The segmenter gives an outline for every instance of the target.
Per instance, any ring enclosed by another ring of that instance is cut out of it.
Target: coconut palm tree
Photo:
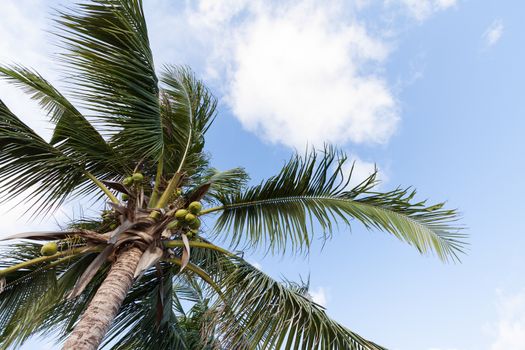
[[[317,231],[326,241],[340,224],[346,228],[357,221],[369,229],[380,229],[415,247],[422,253],[434,252],[441,260],[456,260],[463,247],[463,236],[456,224],[457,212],[414,200],[415,191],[401,188],[377,193],[375,173],[356,186],[348,185],[353,173],[344,154],[330,147],[293,156],[275,176],[252,186],[243,168],[220,171],[209,166],[209,155],[203,151],[204,137],[216,115],[217,100],[187,67],[165,66],[156,74],[141,0],[84,0],[71,9],[57,12],[56,22],[63,52],[59,61],[66,77],[67,98],[35,71],[21,66],[0,66],[0,77],[26,91],[46,111],[54,127],[50,141],[43,139],[0,101],[0,187],[5,201],[17,198],[31,205],[32,215],[47,215],[72,197],[87,198],[107,205],[98,217],[83,217],[54,232],[25,232],[8,238],[0,259],[0,347],[19,346],[33,334],[57,335],[67,349],[95,349],[101,346],[116,349],[383,349],[329,318],[322,307],[313,302],[305,290],[274,280],[242,258],[246,252],[262,251],[271,254],[308,252]]]

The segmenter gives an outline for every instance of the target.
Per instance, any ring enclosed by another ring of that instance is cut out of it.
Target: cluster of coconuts
[[[108,225],[111,230],[115,229],[118,226],[116,222],[116,219],[111,210],[103,210],[102,213],[103,224]]]
[[[132,175],[127,177],[123,180],[122,184],[127,187],[134,185],[138,185],[142,183],[144,179],[144,178],[143,174],[142,174],[138,172],[132,174]],[[123,201],[127,201],[130,197],[128,195],[124,193],[121,197]]]
[[[197,232],[201,225],[201,220],[197,217],[202,208],[202,203],[195,201],[190,203],[186,209],[180,209],[175,212],[175,220],[171,222],[167,225],[167,229],[175,230],[187,227],[190,231],[193,234]]]
[[[40,251],[41,255],[46,256],[50,256],[55,255],[58,251],[58,246],[56,242],[50,242],[43,244]]]

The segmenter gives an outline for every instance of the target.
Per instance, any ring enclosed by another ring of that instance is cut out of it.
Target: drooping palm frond
[[[458,217],[456,210],[442,209],[443,203],[427,206],[425,201],[417,202],[413,201],[416,192],[408,189],[397,189],[384,193],[372,191],[377,181],[375,172],[360,184],[352,188],[348,188],[352,170],[345,174],[346,157],[330,148],[326,148],[322,155],[314,151],[305,157],[295,156],[284,167],[279,174],[256,186],[251,187],[240,193],[228,194],[219,199],[223,205],[204,212],[220,212],[216,225],[216,231],[222,234],[230,233],[234,246],[246,241],[253,246],[266,244],[269,248],[284,252],[288,244],[297,249],[309,248],[316,222],[323,231],[324,237],[328,237],[334,229],[338,221],[349,226],[352,219],[357,219],[369,229],[377,229],[385,231],[415,247],[422,253],[434,252],[441,260],[456,259],[464,244],[459,228],[454,224]]]
[[[105,140],[83,115],[54,87],[38,73],[30,69],[18,65],[16,66],[0,66],[0,77],[21,88],[47,112],[52,122],[56,124],[50,144],[59,148],[62,152],[78,159],[82,159],[85,168],[93,174],[112,173],[113,176],[124,173],[125,165]]]
[[[183,171],[189,176],[197,172],[202,165],[206,165],[207,159],[203,152],[204,142],[204,135],[215,118],[217,102],[215,98],[202,82],[198,80],[189,68],[178,66],[165,66],[161,78],[165,95],[164,106],[162,114],[164,129],[171,146],[165,156],[164,169],[166,173],[171,174],[178,171]]]
[[[71,76],[72,94],[78,99],[102,121],[106,132],[112,135],[111,144],[123,155],[136,161],[144,158],[159,160],[165,147],[160,114],[158,81],[155,72],[141,0],[94,0],[80,3],[72,11],[62,12],[57,20],[60,31],[57,35],[62,39],[62,44],[67,51],[63,56],[63,63]]]
[[[87,178],[84,174],[84,170],[80,159],[73,159],[45,141],[10,111],[0,99],[0,179],[0,188],[3,200],[9,200],[25,193],[27,198],[31,198],[36,207],[35,214],[52,209],[63,202],[74,190],[86,184]],[[30,194],[26,191],[31,190]]]
[[[216,304],[211,311],[214,316],[212,324],[222,346],[229,349],[313,349],[382,350],[385,349],[363,338],[332,320],[327,316],[323,308],[312,301],[304,289],[288,282],[280,283],[274,280],[238,256],[209,250],[195,249],[195,263],[210,274],[221,289],[222,295],[216,299]]]
[[[35,334],[50,334],[65,327],[69,317],[79,316],[96,290],[93,287],[74,303],[64,298],[67,292],[74,286],[76,279],[93,258],[92,253],[87,255],[66,257],[51,262],[52,266],[44,263],[30,266],[7,275],[6,288],[0,295],[0,330],[0,348],[18,347]],[[6,246],[2,247],[0,258],[2,262],[1,268],[8,267],[17,262],[22,262],[37,258],[40,254],[40,245],[26,243]],[[100,284],[101,280],[100,277],[94,285]]]

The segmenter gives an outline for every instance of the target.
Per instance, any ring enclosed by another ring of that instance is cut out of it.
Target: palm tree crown
[[[35,204],[33,215],[46,215],[73,196],[92,196],[109,204],[99,217],[85,218],[69,223],[67,229],[50,232],[26,232],[7,238],[11,240],[25,240],[4,246],[0,256],[0,347],[19,346],[33,334],[54,334],[66,340],[94,310],[94,302],[119,273],[130,275],[128,286],[122,286],[124,294],[112,304],[116,310],[100,331],[109,349],[383,349],[327,317],[322,307],[311,301],[305,289],[286,282],[277,282],[244,260],[239,249],[258,250],[283,255],[288,249],[307,252],[317,229],[328,240],[338,223],[348,228],[354,219],[369,229],[380,229],[415,247],[421,253],[434,252],[442,261],[456,260],[464,245],[455,210],[443,209],[443,204],[429,205],[414,200],[415,191],[399,188],[386,192],[376,192],[376,173],[356,186],[348,186],[352,175],[345,155],[331,147],[291,157],[278,174],[253,186],[243,168],[220,171],[209,166],[209,155],[203,150],[206,132],[216,116],[217,100],[187,67],[165,66],[156,74],[141,0],[86,0],[55,16],[63,50],[59,61],[67,77],[67,98],[36,72],[22,66],[0,66],[0,77],[23,89],[46,111],[55,128],[49,142],[43,139],[0,102],[0,187],[5,201],[21,196]],[[200,227],[201,220],[209,216],[209,233]],[[229,242],[224,249],[216,242]]]

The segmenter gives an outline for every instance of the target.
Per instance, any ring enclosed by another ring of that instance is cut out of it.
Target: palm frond
[[[399,188],[389,192],[376,192],[372,190],[376,183],[376,172],[354,188],[348,189],[352,171],[346,174],[344,165],[347,159],[344,154],[339,154],[330,147],[321,154],[314,151],[305,157],[295,156],[284,167],[279,174],[256,186],[248,188],[240,193],[228,194],[219,198],[222,206],[206,212],[221,211],[216,223],[216,231],[222,234],[229,233],[235,246],[246,240],[252,246],[259,246],[263,244],[274,250],[284,252],[288,244],[297,249],[309,248],[316,223],[322,228],[324,238],[329,238],[336,226],[338,221],[350,226],[350,220],[356,219],[369,229],[377,229],[385,231],[415,247],[422,253],[434,252],[441,260],[457,259],[464,245],[460,228],[455,225],[458,215],[456,211],[443,209],[443,203],[427,206],[425,201],[414,202],[415,191]]]
[[[244,168],[235,168],[223,171],[213,168],[207,168],[200,176],[197,180],[198,185],[195,187],[205,184],[210,184],[209,188],[206,193],[204,199],[211,202],[216,202],[226,194],[229,193],[239,193],[247,184],[249,177]]]
[[[62,44],[67,51],[63,55],[63,62],[71,77],[72,93],[85,107],[93,112],[103,123],[106,132],[112,135],[111,144],[122,156],[137,161],[141,159],[160,159],[164,146],[159,104],[159,92],[143,9],[141,0],[95,0],[79,4],[68,12],[59,12],[58,26],[60,31],[56,34],[62,39]]]
[[[189,176],[197,172],[202,166],[207,164],[207,158],[203,151],[205,134],[215,117],[217,101],[201,81],[197,80],[189,68],[177,66],[166,66],[161,76],[164,95],[162,113],[163,122],[166,138],[171,143],[165,155],[165,172],[171,174],[178,171],[183,171]]]
[[[50,144],[54,145],[66,154],[82,159],[85,167],[92,173],[105,173],[112,172],[120,175],[124,170],[125,165],[105,140],[83,115],[54,87],[37,72],[20,65],[14,66],[0,66],[0,77],[22,89],[48,113],[52,122],[56,124]]]
[[[3,193],[2,200],[8,200],[23,194],[36,205],[34,214],[51,210],[62,203],[74,190],[80,187],[87,188],[92,188],[91,184],[86,185],[87,177],[84,176],[84,171],[80,160],[71,158],[44,140],[10,111],[0,99],[0,179],[0,189]]]
[[[234,349],[335,349],[362,350],[383,350],[384,348],[365,339],[329,318],[322,307],[311,301],[303,285],[277,282],[238,256],[223,254],[219,252],[195,248],[192,256],[193,262],[209,273],[220,287],[223,294],[216,302],[212,309],[214,317],[211,323],[212,331],[216,333],[223,347]]]
[[[0,338],[0,348],[16,347],[20,346],[28,339],[35,334],[50,334],[57,331],[66,322],[68,317],[79,308],[84,309],[88,302],[85,295],[74,302],[67,301],[64,297],[67,291],[72,288],[78,276],[90,261],[94,255],[85,255],[70,260],[66,263],[56,264],[51,268],[44,264],[40,265],[35,265],[8,275],[6,290],[0,294],[0,327],[1,331]],[[40,245],[27,243],[4,246],[0,255],[2,263],[0,267],[7,267],[18,262],[28,260],[39,256]],[[93,288],[89,291],[93,294]]]

